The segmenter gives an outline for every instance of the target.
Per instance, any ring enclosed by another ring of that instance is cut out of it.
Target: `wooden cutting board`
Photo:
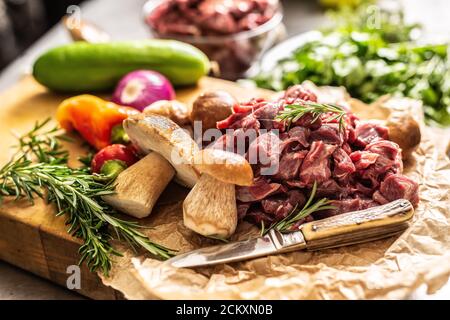
[[[64,217],[55,217],[54,207],[46,205],[38,199],[33,207],[25,201],[18,202],[7,198],[0,206],[0,259],[40,276],[65,287],[67,279],[71,274],[66,272],[68,266],[77,264],[79,256],[77,251],[81,242],[67,234]],[[0,132],[0,166],[7,162],[12,154],[11,146],[16,142],[12,132],[21,133],[29,131],[37,120],[42,120],[55,115],[56,108],[61,101],[69,96],[59,95],[48,91],[37,83],[31,76],[25,78],[13,87],[0,95],[0,117],[1,121]],[[235,83],[211,78],[203,78],[196,87],[182,89],[177,91],[177,99],[190,105],[201,92],[208,90],[224,90],[229,92],[239,100],[245,100],[255,97],[267,97],[273,92],[257,89],[244,89]],[[81,274],[81,289],[76,291],[85,296],[96,299],[117,299],[122,298],[121,294],[109,287],[104,286],[97,275],[88,271],[86,267],[82,265]],[[71,163],[75,165],[77,156],[86,153],[81,144],[66,144],[71,154]]]

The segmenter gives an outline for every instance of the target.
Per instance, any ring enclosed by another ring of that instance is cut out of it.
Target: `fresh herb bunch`
[[[13,159],[0,169],[0,201],[3,196],[13,196],[17,199],[26,198],[32,203],[35,197],[45,198],[47,202],[55,204],[58,211],[57,215],[67,215],[68,232],[84,241],[79,250],[81,256],[80,263],[86,262],[91,271],[102,270],[106,276],[111,268],[111,255],[121,255],[112,246],[110,242],[113,238],[110,232],[112,229],[118,239],[127,241],[133,249],[142,247],[154,255],[163,258],[168,258],[173,255],[172,251],[151,241],[137,229],[141,227],[135,222],[123,220],[116,216],[117,212],[102,200],[102,196],[114,193],[114,187],[112,183],[107,184],[99,182],[86,166],[78,169],[67,167],[68,153],[62,149],[56,134],[59,130],[55,129],[44,131],[48,121],[36,124],[30,132],[18,138],[18,152]]]
[[[263,223],[261,233],[263,235],[272,229],[276,230],[283,233],[295,231],[294,226],[301,220],[305,218],[311,214],[319,211],[331,209],[336,209],[335,206],[330,205],[331,201],[326,198],[323,198],[313,202],[316,195],[317,188],[317,184],[315,181],[312,190],[310,196],[307,201],[303,208],[298,211],[296,206],[285,218],[271,225],[269,228],[265,229],[265,228]]]
[[[326,119],[329,121],[337,120],[339,124],[339,131],[342,131],[345,125],[345,119],[346,111],[340,107],[336,105],[328,104],[323,104],[307,101],[303,104],[298,104],[288,105],[284,107],[284,110],[280,111],[276,118],[283,121],[287,122],[288,126],[297,121],[302,117],[307,114],[312,114],[313,118],[311,122],[312,124],[319,119],[322,114],[328,113],[332,113],[336,114]]]
[[[334,15],[336,22],[332,27],[318,34],[316,38],[301,45],[288,57],[277,62],[277,66],[266,73],[257,76],[253,79],[259,87],[277,90],[283,90],[290,86],[309,80],[318,85],[344,86],[352,96],[369,103],[386,94],[423,100],[426,119],[428,123],[450,126],[450,63],[448,57],[448,44],[422,45],[413,41],[414,31],[418,30],[418,26],[405,23],[402,12],[392,12],[380,9],[379,13],[374,13],[369,7],[363,6],[356,11],[340,11]]]

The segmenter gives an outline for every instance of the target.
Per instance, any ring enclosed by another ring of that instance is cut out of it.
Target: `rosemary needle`
[[[306,101],[302,104],[294,104],[285,106],[283,111],[282,109],[277,116],[277,119],[287,122],[288,126],[297,121],[303,116],[309,113],[312,114],[313,118],[311,122],[313,123],[319,119],[322,114],[329,113],[334,113],[335,115],[327,119],[329,121],[337,120],[339,124],[339,130],[342,131],[345,125],[345,121],[344,116],[346,115],[346,111],[337,105],[317,103],[309,101]]]

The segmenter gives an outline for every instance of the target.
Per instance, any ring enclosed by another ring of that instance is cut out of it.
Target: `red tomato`
[[[119,144],[114,144],[106,147],[100,150],[94,157],[91,164],[91,168],[92,172],[96,173],[100,173],[103,165],[106,161],[113,160],[119,160],[124,162],[128,167],[138,161],[138,159],[133,149],[134,148]]]

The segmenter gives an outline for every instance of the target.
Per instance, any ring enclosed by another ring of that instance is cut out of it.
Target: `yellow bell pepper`
[[[86,94],[73,97],[65,100],[59,105],[56,117],[61,127],[68,131],[76,130],[89,144],[99,150],[111,144],[111,134],[112,130],[116,125],[121,124],[124,119],[131,115],[139,113],[136,109],[120,106],[114,103],[102,99],[98,97]]]

